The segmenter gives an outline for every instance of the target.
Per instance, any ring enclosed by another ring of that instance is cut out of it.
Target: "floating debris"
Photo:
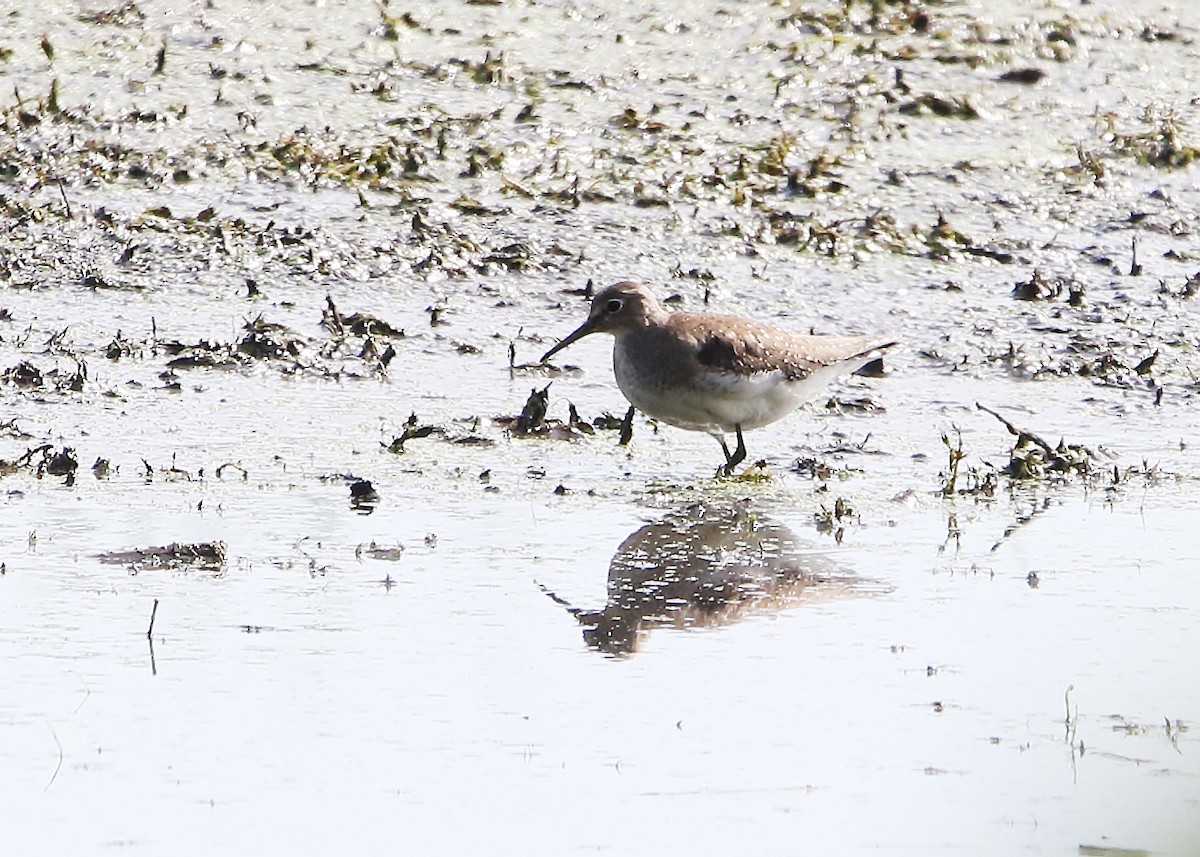
[[[101,563],[128,566],[132,574],[148,570],[166,569],[174,571],[196,569],[216,571],[223,570],[226,560],[226,547],[223,541],[193,543],[172,543],[165,546],[106,552],[95,555]]]
[[[1096,454],[1081,444],[1068,444],[1063,440],[1053,447],[1035,433],[1017,427],[997,412],[977,402],[977,409],[994,416],[1017,439],[1011,452],[1009,462],[1003,473],[1014,479],[1043,479],[1052,474],[1076,474],[1086,477],[1092,475]]]
[[[374,511],[380,499],[380,495],[369,480],[359,480],[352,483],[349,488],[350,496],[350,505],[352,509],[369,514]]]
[[[400,454],[405,452],[405,445],[409,440],[426,438],[432,435],[446,436],[447,432],[443,427],[434,425],[421,425],[416,414],[412,413],[406,422],[402,433],[384,446],[389,452]]]
[[[56,452],[49,448],[44,448],[42,461],[38,464],[36,474],[39,479],[44,475],[59,476],[66,476],[69,484],[73,482],[75,473],[78,467],[78,462],[73,449],[68,447],[64,448]]]
[[[1030,301],[1040,301],[1056,299],[1065,293],[1072,294],[1072,286],[1068,281],[1061,279],[1046,279],[1040,271],[1035,269],[1029,280],[1015,284],[1011,295],[1017,300]]]
[[[950,118],[972,120],[981,118],[979,111],[972,105],[967,97],[951,97],[933,93],[928,93],[900,105],[898,109],[900,113],[912,116],[934,116],[942,118]]]
[[[532,390],[519,416],[498,416],[493,418],[493,423],[497,424],[516,437],[561,440],[577,439],[583,436],[593,434],[595,429],[593,424],[582,419],[574,405],[568,402],[568,417],[566,421],[548,417],[550,383],[545,388]]]
[[[1046,72],[1041,69],[1030,67],[1025,68],[1010,70],[1001,74],[998,79],[1003,82],[1016,83],[1027,85],[1033,85],[1038,83],[1046,77]]]
[[[548,407],[550,383],[541,390],[533,389],[516,422],[516,433],[524,435],[529,434],[543,428]]]
[[[74,449],[67,446],[57,451],[52,444],[42,444],[28,449],[14,460],[0,460],[0,476],[9,476],[25,470],[39,480],[47,476],[64,476],[66,485],[74,485],[78,462]]]
[[[356,558],[360,560],[366,558],[380,561],[399,562],[403,557],[405,550],[403,544],[390,547],[384,547],[373,541],[366,545],[357,545],[355,552]]]
[[[28,389],[41,388],[45,382],[45,377],[41,371],[29,361],[22,361],[0,374],[0,380],[22,388]]]

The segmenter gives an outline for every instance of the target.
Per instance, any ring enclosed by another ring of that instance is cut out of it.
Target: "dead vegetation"
[[[770,37],[725,45],[736,62],[720,85],[650,67],[625,80],[587,67],[568,71],[493,44],[466,43],[431,15],[380,6],[368,36],[390,49],[352,57],[315,37],[287,68],[228,44],[164,44],[135,2],[79,14],[78,25],[133,40],[113,42],[114,62],[138,55],[142,73],[112,102],[88,101],[78,84],[91,73],[53,32],[28,45],[45,67],[0,102],[0,227],[0,289],[24,296],[140,299],[177,288],[189,307],[214,299],[246,301],[241,325],[184,336],[169,326],[113,324],[99,341],[79,342],[74,331],[42,329],[28,311],[0,308],[0,386],[25,400],[120,397],[138,369],[152,367],[163,392],[183,394],[217,371],[336,381],[402,379],[417,349],[484,361],[499,353],[491,339],[454,335],[464,312],[528,303],[529,291],[579,282],[614,246],[651,241],[686,287],[719,290],[725,257],[748,262],[752,277],[776,277],[802,255],[845,272],[874,257],[893,256],[921,271],[946,270],[907,311],[948,332],[970,313],[972,333],[922,350],[925,366],[1005,374],[1018,381],[1074,376],[1163,403],[1193,395],[1195,343],[1178,311],[1200,279],[1188,245],[1200,222],[1167,186],[1145,194],[1138,183],[1188,167],[1196,157],[1189,108],[1134,103],[1074,125],[1045,173],[1008,171],[987,157],[924,158],[920,148],[932,133],[963,140],[1018,127],[1045,80],[1067,79],[1092,45],[1136,42],[1169,50],[1183,36],[1177,25],[1053,11],[1008,23],[982,22],[952,6],[858,0],[773,9]],[[509,372],[538,384],[518,412],[407,421],[381,445],[399,455],[428,442],[488,446],[496,437],[574,439],[609,429],[631,437],[634,415],[585,414],[551,402],[553,369],[517,362],[509,351]],[[1089,461],[1018,438],[1008,462],[992,471],[959,459],[948,493],[994,491],[998,480],[1079,477]],[[335,86],[348,107],[323,125],[297,107],[280,110],[276,81],[284,75],[290,85]],[[1162,238],[1167,252],[1128,257],[1098,245],[1116,230]],[[351,204],[353,220],[294,214],[287,202],[323,194]],[[970,302],[975,277],[1013,264],[1030,273],[989,278],[996,294]],[[797,473],[837,478],[849,469],[825,457],[797,462]],[[271,198],[245,201],[225,192],[246,182]],[[143,463],[146,477],[185,479],[173,468]],[[446,283],[434,299],[414,298],[412,285]],[[735,96],[739,82],[767,93],[761,104]],[[413,39],[428,49],[422,58],[390,47]],[[385,302],[356,306],[367,287],[386,293]],[[317,317],[304,289],[326,297]],[[843,410],[875,406],[867,400],[838,403]],[[1075,231],[1056,246],[1059,223]]]
[[[126,566],[131,574],[157,570],[176,571],[198,570],[223,573],[226,560],[226,545],[220,541],[195,543],[172,543],[168,545],[98,553],[97,558],[101,563]]]
[[[970,497],[987,499],[1023,486],[1037,485],[1052,486],[1075,484],[1090,489],[1120,490],[1129,481],[1152,482],[1163,478],[1164,474],[1146,462],[1123,468],[1104,452],[1081,443],[1060,440],[1053,445],[1031,429],[1019,427],[994,409],[977,403],[976,409],[994,417],[1015,439],[1002,465],[985,460],[970,464],[959,429],[941,435],[947,453],[947,465],[941,476],[940,494],[946,497]]]

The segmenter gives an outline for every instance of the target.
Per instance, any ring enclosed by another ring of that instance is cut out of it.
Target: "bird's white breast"
[[[712,433],[732,432],[738,424],[746,431],[780,420],[817,392],[829,379],[820,371],[802,380],[789,380],[784,372],[778,370],[741,374],[704,367],[694,373],[680,372],[680,367],[646,359],[642,353],[635,360],[619,339],[614,347],[614,372],[619,388],[631,404],[650,416],[681,428]]]

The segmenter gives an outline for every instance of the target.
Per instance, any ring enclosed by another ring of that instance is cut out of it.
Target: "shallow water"
[[[5,854],[382,851],[572,853],[1200,854],[1198,619],[1197,315],[1185,286],[1196,270],[1197,169],[1139,163],[1118,140],[1174,110],[1183,142],[1200,145],[1190,81],[1198,36],[1185,4],[934,6],[928,32],[889,7],[889,24],[870,25],[866,7],[785,23],[810,7],[592,4],[418,4],[389,40],[376,7],[275,9],[236,3],[94,24],[75,6],[10,14],[2,70],[18,92],[3,105],[0,374],[28,361],[43,383],[0,382],[0,459],[10,463],[42,444],[75,450],[74,481],[21,464],[0,478],[0,796]],[[712,439],[637,419],[629,448],[609,429],[565,439],[514,436],[500,421],[550,382],[550,417],[625,412],[609,366],[611,343],[593,337],[561,355],[575,372],[520,368],[583,319],[582,285],[640,276],[664,295],[822,332],[893,332],[905,340],[883,378],[850,378],[830,394],[866,409],[813,406],[749,436],[750,479],[713,479],[720,453]],[[1004,474],[1014,439],[977,401],[1044,439],[1086,445],[1095,473],[1017,479]],[[387,142],[417,147],[420,169],[352,180],[337,170]],[[342,315],[370,312],[406,335],[338,335],[320,324],[328,295]],[[898,107],[924,92],[969,99],[980,119],[910,115]],[[994,492],[945,492],[948,436],[963,441],[959,490],[993,473]],[[221,564],[164,561],[155,547],[223,542]],[[1011,296],[1036,270],[1061,291],[1027,302]],[[1049,74],[1036,87],[997,82],[1002,71],[1032,65]],[[167,368],[178,355],[228,356],[226,368]],[[261,314],[257,343],[285,342],[273,357],[237,349]],[[433,431],[389,452],[410,414]],[[368,479],[380,496],[369,508],[350,502],[352,481]],[[467,176],[468,160],[502,153],[501,164]],[[791,138],[779,172],[764,154]],[[57,77],[61,115],[42,103]],[[163,74],[152,73],[163,36],[169,42]],[[1129,274],[1134,236],[1143,273]]]

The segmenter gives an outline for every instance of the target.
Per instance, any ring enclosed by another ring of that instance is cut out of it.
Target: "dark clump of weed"
[[[616,423],[610,414],[591,422],[582,418],[573,404],[568,403],[568,417],[565,421],[548,416],[550,383],[543,388],[532,390],[519,415],[494,417],[492,421],[515,437],[563,440],[577,439],[585,435],[593,435],[597,428],[621,428],[625,423]],[[627,415],[627,422],[633,419]]]
[[[1035,432],[1017,426],[992,408],[977,403],[976,408],[995,417],[1016,439],[1008,453],[1008,459],[1001,467],[985,462],[977,466],[963,466],[967,459],[960,431],[955,426],[953,439],[947,432],[940,437],[948,452],[948,462],[939,491],[944,497],[967,496],[993,498],[1002,486],[1012,488],[1021,483],[1049,483],[1077,478],[1088,484],[1107,477],[1109,472],[1097,466],[1098,454],[1084,445],[1060,440],[1057,445],[1052,445]]]
[[[434,425],[421,424],[416,414],[412,413],[405,423],[402,433],[393,439],[386,447],[389,452],[399,454],[405,452],[405,444],[409,441],[415,439],[423,439],[435,434],[440,435],[445,435],[445,429]]]
[[[1053,474],[1075,474],[1087,477],[1093,472],[1092,464],[1096,458],[1096,454],[1081,444],[1068,444],[1062,439],[1057,446],[1052,446],[1038,435],[1028,430],[1019,428],[997,412],[981,404],[976,404],[977,409],[992,415],[1017,439],[1010,453],[1010,460],[1002,472],[1013,479],[1043,479]]]
[[[168,545],[102,553],[96,556],[101,563],[124,565],[134,574],[144,570],[157,569],[176,571],[195,569],[222,571],[226,560],[226,545],[220,541],[195,543],[172,543]]]

